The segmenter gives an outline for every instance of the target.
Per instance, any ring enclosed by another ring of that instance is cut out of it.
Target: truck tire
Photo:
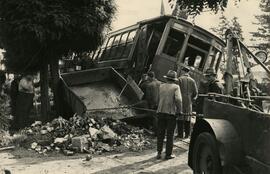
[[[199,135],[196,140],[194,145],[192,157],[192,161],[194,174],[222,174],[220,159],[218,150],[217,143],[214,136],[208,132],[204,132]]]

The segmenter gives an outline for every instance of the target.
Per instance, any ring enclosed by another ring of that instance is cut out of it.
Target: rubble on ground
[[[10,108],[10,101],[9,97],[5,94],[0,94],[0,130],[8,130],[9,126],[10,118],[11,109]]]
[[[67,156],[72,155],[77,152],[81,153],[82,152],[92,154],[100,154],[104,152],[119,151],[123,148],[135,151],[139,151],[151,146],[150,141],[154,138],[149,136],[148,132],[142,129],[128,125],[126,123],[108,118],[92,117],[88,115],[80,116],[76,114],[68,120],[61,117],[57,118],[50,122],[44,124],[38,120],[30,126],[20,131],[19,135],[25,135],[27,138],[22,140],[21,145],[27,148],[35,151],[41,154],[45,154],[52,151],[61,152]]]

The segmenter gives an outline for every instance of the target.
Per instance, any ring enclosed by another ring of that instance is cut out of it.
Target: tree
[[[207,8],[213,11],[217,11],[222,10],[227,7],[228,0],[192,0],[177,0],[177,4],[179,5],[181,9],[187,9],[189,14],[191,14],[195,15],[200,14],[204,10]],[[230,0],[233,1],[236,3],[241,0]],[[167,0],[170,2],[173,0]]]
[[[233,19],[231,21],[231,25],[230,26],[231,30],[237,34],[242,41],[244,40],[242,27],[238,21],[238,18],[237,17],[233,17]]]
[[[179,18],[185,19],[185,21],[188,17],[188,10],[186,9],[181,9],[180,5],[177,3],[175,2],[178,0],[169,0],[168,2],[170,7],[171,7],[172,10],[173,8],[172,12],[172,16],[174,16],[178,19]]]
[[[229,21],[224,15],[223,13],[220,18],[219,16],[219,23],[217,27],[213,27],[209,29],[211,30],[218,36],[223,39],[225,39],[225,32],[228,28],[230,22]]]
[[[210,28],[214,33],[222,39],[225,40],[226,38],[225,32],[229,29],[238,35],[238,36],[241,40],[245,40],[244,39],[242,35],[242,26],[239,24],[238,19],[237,17],[234,17],[230,20],[229,20],[225,17],[223,13],[219,19],[219,23],[217,27]],[[224,74],[226,70],[226,64],[225,59],[222,59],[222,60],[219,67],[222,74]],[[225,53],[226,55],[226,52]]]
[[[220,18],[219,19],[219,23],[217,27],[213,27],[209,29],[211,30],[221,38],[224,40],[225,40],[225,33],[227,29],[231,29],[231,31],[232,31],[238,35],[241,40],[244,40],[243,35],[242,27],[238,21],[238,19],[237,17],[233,17],[230,21],[222,14]]]
[[[252,36],[254,37],[251,39],[257,41],[258,45],[261,49],[264,49],[270,52],[270,0],[261,0],[260,5],[261,11],[262,9],[263,14],[256,16],[255,16],[258,22],[254,24],[256,24],[259,26],[257,32],[251,32]]]
[[[109,27],[115,12],[115,4],[113,0],[25,0],[0,0],[0,35],[1,45],[6,51],[5,57],[7,69],[14,72],[20,73],[35,72],[40,71],[41,75],[42,107],[43,115],[47,117],[48,89],[47,90],[48,82],[48,65],[50,64],[54,79],[54,83],[53,87],[55,90],[58,77],[58,61],[63,55],[69,51],[76,52],[81,52],[95,50],[102,41],[104,29]]]

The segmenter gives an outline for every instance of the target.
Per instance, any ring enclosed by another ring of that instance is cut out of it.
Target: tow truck
[[[187,66],[191,69],[190,75],[196,82],[200,92],[198,100],[195,104],[196,120],[190,140],[188,164],[193,169],[195,174],[230,174],[234,173],[259,174],[270,174],[270,99],[269,95],[270,71],[266,65],[267,55],[263,50],[254,54],[240,41],[236,34],[229,30],[226,33],[226,42],[215,35],[202,28],[184,20],[175,18],[171,16],[161,16],[156,18],[141,21],[134,25],[110,33],[102,46],[97,50],[89,54],[89,61],[94,62],[92,67],[84,70],[64,73],[61,75],[62,81],[61,91],[63,95],[62,100],[67,106],[63,113],[71,112],[80,114],[92,109],[94,105],[88,105],[77,92],[81,88],[90,88],[92,84],[102,95],[106,90],[106,86],[114,85],[119,96],[123,95],[128,100],[122,100],[121,104],[128,104],[140,101],[143,94],[138,87],[141,76],[150,70],[154,71],[158,80],[165,81],[163,77],[169,70],[175,70],[180,77],[182,71],[182,67]],[[209,68],[213,68],[217,73],[217,77],[224,84],[225,94],[205,93],[201,92],[206,79],[204,73]],[[245,78],[248,67],[253,73],[255,82],[252,86]],[[87,94],[92,95],[97,94],[90,90]]]

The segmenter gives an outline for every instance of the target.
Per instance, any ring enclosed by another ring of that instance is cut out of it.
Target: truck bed
[[[139,101],[142,94],[141,93],[140,89],[132,84],[127,84],[125,78],[115,70],[109,67],[110,68],[100,68],[83,71],[62,74],[62,79],[63,99],[68,105],[71,109],[72,113],[83,114],[87,112],[94,113],[100,115],[103,117],[111,117],[114,119],[119,119],[134,116],[134,111],[129,108],[116,109],[119,107],[129,105],[135,103]],[[120,96],[120,94],[123,89],[123,92]]]

